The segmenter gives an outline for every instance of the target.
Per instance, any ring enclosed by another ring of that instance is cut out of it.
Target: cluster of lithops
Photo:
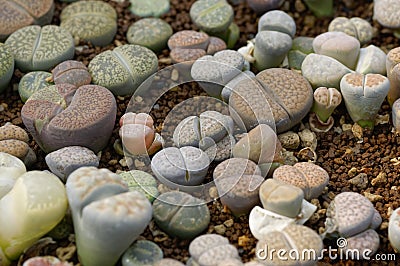
[[[345,17],[337,17],[331,21],[328,28],[328,31],[333,32],[337,31],[339,32],[343,32],[359,40],[362,46],[367,43],[370,42],[373,37],[373,29],[369,22],[363,19],[358,17],[354,17],[349,19]]]
[[[377,251],[379,246],[379,236],[375,230],[380,226],[382,219],[380,215],[369,200],[360,194],[353,192],[342,192],[336,196],[329,206],[326,213],[327,217],[325,224],[325,234],[329,236],[339,236],[347,239],[347,246],[339,247],[340,248],[352,250],[358,250],[361,254],[368,249],[371,255]]]
[[[394,0],[374,0],[373,18],[379,22],[382,26],[389,28],[393,30],[394,34],[397,38],[400,37],[400,32],[399,34],[400,26],[400,21],[399,17],[400,13],[400,4],[398,1]]]

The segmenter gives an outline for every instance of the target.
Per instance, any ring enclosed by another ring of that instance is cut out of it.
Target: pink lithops
[[[63,262],[58,259],[58,258],[50,256],[46,256],[42,257],[33,257],[25,261],[22,265],[23,266],[73,266],[73,264],[67,262]]]
[[[302,162],[300,163],[296,163],[294,166],[286,165],[281,166],[274,171],[273,178],[295,186],[300,188],[303,190],[305,199],[310,200],[319,196],[327,185],[329,181],[329,176],[327,172],[321,167],[310,162]]]
[[[396,208],[398,209],[394,210],[390,217],[389,224],[388,235],[390,242],[391,246],[397,251],[400,251],[400,208]]]
[[[52,71],[52,79],[55,84],[68,83],[73,85],[77,87],[90,84],[91,80],[91,77],[86,66],[82,62],[71,60],[67,60],[57,65]]]
[[[390,88],[387,97],[387,99],[390,105],[394,105],[393,104],[400,96],[400,46],[389,51],[386,58],[386,66],[387,76],[390,82]]]
[[[345,242],[342,238],[342,242],[339,242],[340,239],[338,239],[338,246],[343,245],[339,248],[346,254],[349,254],[350,257],[347,259],[358,260],[367,260],[372,257],[372,255],[376,253],[379,247],[380,241],[379,235],[376,231],[372,229],[368,229],[368,230],[356,235],[346,239]],[[357,250],[359,252],[353,252]]]
[[[42,149],[47,153],[68,146],[83,146],[97,152],[104,148],[107,144],[113,130],[116,117],[116,112],[117,108],[115,98],[109,90],[103,87],[96,85],[85,85],[78,88],[69,84],[60,84],[48,87],[32,95],[23,107],[21,113],[22,119],[28,130]]]

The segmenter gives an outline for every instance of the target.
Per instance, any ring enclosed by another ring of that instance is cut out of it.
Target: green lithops
[[[158,17],[168,12],[170,7],[170,1],[168,0],[145,0],[147,1],[139,0],[129,0],[131,4],[129,8],[132,13],[140,17]]]
[[[26,102],[30,96],[34,94],[34,93],[54,84],[49,81],[50,77],[51,79],[52,74],[48,72],[42,71],[34,71],[28,73],[22,77],[18,86],[18,91],[22,102]]]
[[[59,26],[49,25],[42,27],[34,25],[25,27],[15,32],[9,36],[5,43],[9,48],[15,59],[16,67],[25,72],[39,70],[48,70],[63,61],[74,58],[74,43],[72,35],[67,31]]]
[[[312,45],[314,38],[310,37],[299,36],[299,37],[294,38],[292,43],[292,47],[288,54],[288,59],[290,68],[300,70],[301,68],[302,63],[307,55],[314,52]]]
[[[159,246],[155,243],[151,241],[147,240],[138,240],[123,253],[121,260],[122,266],[141,266],[152,265],[157,262],[163,259],[163,252]]]
[[[1,43],[0,44],[0,93],[7,87],[10,81],[13,74],[14,68],[14,60],[13,56],[7,46]]]
[[[74,37],[91,42],[93,45],[100,46],[104,46],[111,43],[117,31],[117,13],[111,5],[102,1],[79,1],[68,6],[62,10],[60,17],[61,22],[60,26],[70,32]]]
[[[157,18],[144,18],[132,24],[129,28],[127,34],[127,39],[130,44],[134,44],[141,45],[150,49],[155,52],[159,52],[167,46],[168,39],[170,38],[173,33],[172,27],[168,23],[161,19]]]
[[[116,95],[124,95],[133,94],[138,87],[151,75],[157,71],[158,65],[158,57],[149,49],[139,45],[126,44],[118,47],[111,51],[109,49],[93,58],[88,67],[90,73],[94,84],[106,87]]]
[[[130,191],[139,191],[145,194],[146,197],[152,202],[153,202],[155,198],[159,195],[159,193],[157,189],[157,183],[155,178],[151,175],[143,171],[137,170],[131,170],[133,171],[128,171],[119,173],[119,175],[126,184],[127,184]]]

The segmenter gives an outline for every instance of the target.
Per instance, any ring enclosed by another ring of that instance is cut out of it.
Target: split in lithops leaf
[[[288,34],[291,38],[293,38],[296,32],[296,26],[295,22],[293,18],[283,11],[279,10],[274,10],[272,11],[266,12],[265,14],[260,17],[258,24],[258,32],[265,31],[275,31]]]
[[[26,168],[23,162],[18,158],[14,156],[4,152],[0,152],[0,199],[8,193],[13,187],[17,179],[26,172]]]
[[[121,172],[119,174],[123,181],[127,184],[130,191],[139,191],[145,194],[145,196],[151,201],[149,202],[153,202],[155,198],[159,195],[156,179],[151,175],[143,171],[137,170],[133,170],[129,171]]]
[[[399,252],[400,250],[400,208],[397,208],[397,209],[393,211],[390,217],[389,221],[388,236],[390,243],[393,248],[394,249]]]
[[[169,235],[183,239],[191,239],[197,236],[207,229],[210,222],[210,213],[206,203],[202,200],[183,192],[176,191],[172,191],[161,194],[153,203],[153,217],[157,225],[165,232]]]
[[[390,88],[390,83],[388,78],[379,74],[369,74],[365,75],[356,73],[345,74],[341,80],[340,87],[345,104],[352,120],[360,125],[360,126],[374,128],[375,118]]]
[[[51,71],[52,75],[51,80],[56,84],[66,83],[71,84],[77,87],[90,84],[91,80],[91,77],[86,66],[81,62],[72,60],[68,60],[59,64]]]
[[[141,266],[152,265],[157,262],[163,259],[163,252],[161,248],[155,243],[151,241],[147,240],[138,240],[131,246],[125,251],[121,258],[122,266]]]
[[[141,192],[135,191],[128,192],[128,187],[119,176],[106,169],[98,169],[94,167],[82,167],[72,173],[69,177],[66,184],[67,193],[72,213],[78,255],[81,263],[88,266],[107,265],[114,265],[122,254],[137,237],[141,234],[149,223],[152,217],[152,208],[150,203],[146,197]]]
[[[68,205],[67,197],[63,183],[53,174],[43,171],[32,171],[22,174],[16,181],[14,186],[0,201],[0,211],[2,214],[0,217],[0,248],[6,259],[13,260],[18,258],[23,251],[47,233],[59,223],[65,215]]]
[[[54,84],[55,83],[51,82],[51,78],[52,74],[48,72],[42,71],[34,71],[26,74],[22,77],[18,85],[18,90],[21,100],[25,103],[31,95],[32,95],[36,92]]]
[[[270,10],[277,9],[283,4],[284,0],[246,0],[249,7],[253,10],[258,14],[263,14],[268,11]]]
[[[341,103],[342,97],[340,91],[334,88],[318,87],[314,92],[314,101],[313,106],[311,110],[316,114],[316,120],[312,120],[310,115],[310,125],[312,124],[314,128],[319,128],[323,129],[324,128],[328,130],[333,126],[333,119],[331,115],[336,107]],[[326,126],[328,123],[328,127]]]
[[[372,229],[368,229],[368,230],[346,239],[346,247],[340,247],[340,251],[345,254],[349,254],[349,257],[346,259],[356,260],[360,260],[367,259],[377,252],[379,247],[380,241],[379,235],[376,231]]]
[[[333,7],[333,0],[304,0],[304,2],[307,6],[313,13],[315,16],[320,17],[328,17],[332,16],[334,12]]]
[[[400,97],[400,46],[389,51],[386,58],[386,64],[387,76],[390,82],[390,89],[388,93],[387,99],[389,104],[392,106],[395,101]]]
[[[73,266],[73,264],[68,262],[60,261],[58,258],[50,256],[46,256],[42,257],[33,257],[25,261],[22,265],[23,266],[36,266],[40,265],[53,266]]]
[[[370,74],[368,73],[386,75],[386,54],[380,48],[373,45],[370,45],[365,48],[361,48],[356,68],[356,72],[363,74]]]
[[[399,2],[395,0],[374,0],[373,19],[377,20],[379,24],[383,26],[394,30],[394,34],[398,39],[399,37],[400,21],[400,2]]]
[[[0,70],[0,93],[4,91],[8,85],[12,77],[14,70],[14,58],[12,54],[10,49],[5,45],[2,43],[0,43],[0,63],[1,61]]]
[[[132,13],[140,17],[159,17],[164,14],[168,12],[170,8],[170,0],[148,0],[144,1],[140,0],[129,0],[130,4],[129,9]]]
[[[328,28],[329,32],[343,32],[359,40],[362,46],[367,43],[370,42],[373,37],[373,29],[369,22],[363,19],[358,17],[354,17],[349,19],[345,17],[335,17],[330,23]]]

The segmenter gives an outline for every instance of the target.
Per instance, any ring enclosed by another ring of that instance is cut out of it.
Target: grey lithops
[[[288,34],[291,38],[293,38],[296,32],[296,25],[294,19],[286,13],[280,10],[274,10],[266,13],[262,16],[260,18],[258,24],[258,32],[265,31],[275,31]]]
[[[279,8],[282,4],[285,1],[283,0],[247,0],[247,3],[251,9],[252,9],[258,14],[262,14],[266,12],[267,11]]]
[[[202,183],[207,173],[210,162],[208,157],[201,149],[190,146],[180,147],[182,148],[170,147],[166,148],[156,153],[151,162],[151,167],[153,172],[160,181],[166,185],[173,188],[177,187],[184,191],[190,188],[184,188],[188,186],[196,186]]]
[[[111,43],[117,31],[117,14],[113,7],[107,3],[102,1],[78,1],[80,2],[73,3],[62,9],[60,16],[61,21],[60,26],[68,31],[76,38],[91,42],[93,45],[104,46]]]
[[[126,44],[118,47],[111,51],[109,50],[103,52],[93,58],[89,64],[88,68],[94,84],[106,87],[116,95],[124,95],[133,94],[138,87],[150,76],[156,72],[158,67],[158,60],[156,55],[150,49],[137,45]]]
[[[14,70],[14,58],[11,52],[8,48],[7,46],[2,43],[0,43],[0,93],[5,90],[9,83],[12,77]]]
[[[168,12],[170,7],[170,0],[149,0],[145,1],[139,0],[129,0],[131,4],[129,8],[132,13],[140,17],[158,17]]]
[[[61,84],[48,87],[33,94],[23,107],[21,111],[21,116],[25,125],[36,141],[45,152],[50,152],[68,146],[83,146],[89,148],[95,152],[98,152],[106,146],[113,129],[117,110],[115,98],[110,91],[103,87],[95,85],[86,85],[78,88],[69,84]]]
[[[307,55],[314,52],[312,45],[314,38],[310,37],[305,37],[301,36],[293,39],[292,46],[291,50],[288,53],[288,60],[290,68],[292,68],[300,70],[301,68],[302,63]]]
[[[261,172],[259,168],[256,163],[247,159],[241,158],[230,158],[218,164],[214,170],[213,175],[214,180],[217,180],[219,178],[228,178],[232,176],[249,175],[261,175]],[[231,184],[232,186],[235,184]]]
[[[370,42],[373,37],[373,29],[369,22],[361,18],[357,17],[353,17],[349,19],[345,17],[335,17],[330,23],[328,29],[331,32],[343,32],[359,40],[362,45]]]
[[[313,44],[313,48],[315,53],[325,55],[333,58],[337,60],[346,66],[351,69],[355,69],[356,64],[358,57],[360,49],[360,43],[357,39],[342,32],[326,32],[315,37]],[[340,43],[340,45],[337,44]]]
[[[54,9],[54,0],[45,0],[41,1],[31,0],[14,0],[16,1],[0,0],[0,41],[4,41],[8,36],[19,29],[32,24],[44,25],[50,23],[53,17]]]
[[[303,62],[301,67],[302,75],[309,81],[313,88],[324,87],[333,87],[339,89],[340,87],[340,81],[345,74],[352,72],[353,71],[335,59],[328,56],[312,53],[307,55]]]
[[[356,68],[356,72],[363,74],[370,74],[368,73],[386,75],[386,54],[380,48],[373,45],[370,45],[365,48],[361,48]]]
[[[8,37],[5,43],[13,54],[15,61],[16,67],[23,71],[48,70],[63,61],[74,58],[74,44],[73,39],[70,33],[61,27],[53,25],[41,26],[28,26],[18,30]]]
[[[159,194],[157,187],[157,183],[155,178],[151,175],[143,171],[137,170],[133,170],[129,171],[121,172],[119,174],[123,181],[127,184],[130,191],[139,191],[145,194],[145,195],[152,203],[154,200]]]
[[[372,229],[367,230],[354,236],[350,237],[346,239],[345,246],[340,248],[345,254],[349,254],[349,257],[346,259],[357,260],[367,259],[376,253],[379,247],[380,241],[379,235],[376,231]],[[340,244],[340,242],[337,243]]]
[[[90,166],[99,167],[99,158],[95,155],[93,151],[85,147],[75,146],[70,146],[68,147],[62,148],[46,155],[45,160],[51,172],[55,174],[65,182],[70,174],[77,169],[81,167]]]
[[[151,241],[147,240],[138,240],[131,246],[125,251],[121,258],[122,266],[141,266],[152,265],[157,262],[163,259],[163,252],[161,248],[155,243]]]
[[[302,189],[304,193],[304,199],[309,200],[319,197],[327,185],[329,181],[329,177],[328,173],[324,169],[319,166],[309,162],[300,162],[292,166],[288,165],[284,165],[279,167],[275,170],[273,174],[273,178],[284,182],[293,185]]]
[[[398,209],[394,210],[390,217],[389,222],[388,235],[390,242],[391,246],[397,251],[400,251],[400,208],[396,208]]]
[[[343,192],[338,194],[330,204],[327,210],[327,218],[325,224],[327,234],[337,233],[341,236],[346,237],[350,237],[358,234],[370,228],[374,229],[380,225],[381,219],[371,202],[366,198],[360,194],[353,192]]]
[[[227,259],[239,259],[238,251],[235,246],[229,243],[228,239],[222,236],[215,234],[205,234],[197,237],[190,243],[189,248],[189,252],[193,260],[194,265],[205,266],[218,265],[223,261]],[[227,265],[226,263],[222,265]]]
[[[386,64],[387,76],[390,82],[390,89],[387,96],[388,103],[391,105],[400,97],[400,47],[397,47],[389,51],[386,58]]]
[[[399,17],[400,18],[399,14],[400,10],[400,4],[398,1],[394,0],[374,0],[374,3],[373,18],[379,22],[382,26],[393,29],[395,31],[395,35],[399,38],[400,21]]]
[[[143,46],[149,48],[155,52],[159,52],[167,46],[167,42],[173,33],[172,27],[168,23],[161,19],[157,18],[144,18],[134,23],[129,27],[126,35],[127,39],[130,44],[135,44]]]
[[[353,121],[359,124],[360,126],[373,128],[376,116],[390,88],[390,83],[387,77],[377,74],[370,74],[364,75],[356,73],[351,73],[345,75],[342,79],[340,85],[341,90],[346,107]]]
[[[182,239],[191,239],[202,233],[207,228],[210,221],[210,215],[209,210],[205,202],[186,193],[177,191],[172,191],[161,194],[153,203],[153,218],[158,226],[169,235],[178,237]]]
[[[26,74],[22,77],[18,85],[18,91],[21,98],[22,102],[26,102],[30,96],[36,92],[45,88],[46,87],[53,85],[54,84],[50,81],[51,79],[52,74],[48,72],[42,71],[34,71]]]
[[[90,84],[91,80],[91,77],[86,66],[81,62],[72,60],[68,60],[59,64],[51,71],[52,75],[51,80],[56,84],[66,83],[71,84],[77,87]]]

